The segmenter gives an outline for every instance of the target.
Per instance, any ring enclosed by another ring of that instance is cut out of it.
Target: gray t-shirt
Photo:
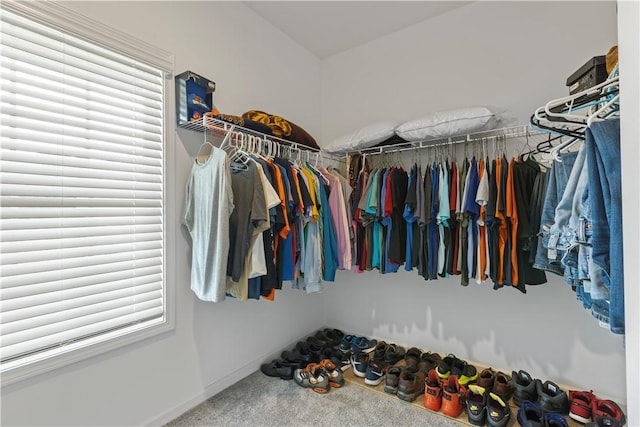
[[[230,243],[226,273],[235,282],[239,281],[245,266],[245,260],[253,243],[254,229],[262,228],[265,222],[269,220],[265,201],[264,190],[256,166],[253,162],[249,162],[244,170],[231,171],[231,178],[235,208],[229,220],[229,235]]]
[[[228,160],[226,154],[223,150],[214,147],[209,157],[202,163],[194,162],[186,188],[182,222],[188,230],[192,239],[191,289],[200,300],[218,302],[225,300],[225,277],[229,248],[229,235],[228,231],[229,219],[234,209],[234,204]]]

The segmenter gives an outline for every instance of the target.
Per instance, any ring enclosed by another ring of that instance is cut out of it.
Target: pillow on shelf
[[[294,123],[279,116],[270,114],[259,110],[252,110],[245,112],[242,116],[242,118],[256,121],[262,123],[270,128],[274,136],[287,140],[312,148],[319,149],[319,147],[315,139],[307,132],[302,128]]]
[[[439,139],[486,130],[490,130],[496,126],[498,122],[497,113],[490,108],[482,106],[483,107],[468,107],[436,112],[427,115],[401,124],[396,130],[396,134],[407,141],[418,141],[432,139]]]
[[[396,135],[396,129],[401,122],[393,120],[384,120],[363,127],[350,133],[337,138],[332,141],[323,149],[330,153],[343,153],[371,147],[388,139]]]
[[[261,133],[268,135],[273,135],[271,128],[263,123],[248,119],[238,116],[218,113],[213,118],[233,124]]]

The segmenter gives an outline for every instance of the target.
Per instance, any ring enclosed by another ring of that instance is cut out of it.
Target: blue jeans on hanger
[[[620,123],[619,119],[610,119],[599,122],[594,122],[586,131],[585,145],[587,153],[587,162],[590,174],[589,185],[593,224],[592,245],[592,262],[595,268],[591,271],[592,283],[609,287],[609,310],[611,331],[618,334],[625,334],[624,313],[623,242],[621,192]]]
[[[563,269],[559,263],[551,263],[548,258],[548,252],[545,244],[548,240],[550,227],[554,224],[555,210],[563,196],[574,164],[577,157],[578,152],[571,152],[569,153],[560,153],[561,162],[553,162],[549,175],[548,184],[546,189],[542,211],[538,244],[535,260],[533,267],[542,270],[548,271],[559,275],[563,275]]]

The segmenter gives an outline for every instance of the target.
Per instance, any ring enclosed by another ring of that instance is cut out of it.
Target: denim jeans
[[[543,204],[540,226],[540,236],[536,253],[535,261],[532,267],[542,270],[552,272],[559,275],[563,275],[563,267],[557,262],[552,264],[548,258],[548,251],[545,245],[548,241],[550,228],[554,224],[555,210],[563,196],[578,153],[574,152],[560,154],[562,162],[554,162],[550,171],[548,172],[549,176]]]
[[[618,334],[625,334],[624,315],[623,243],[621,190],[620,125],[619,119],[610,119],[593,123],[586,131],[585,147],[587,152],[587,163],[590,175],[589,188],[593,224],[592,241],[592,257],[593,269],[591,273],[592,287],[597,284],[609,287],[609,314],[611,331]]]

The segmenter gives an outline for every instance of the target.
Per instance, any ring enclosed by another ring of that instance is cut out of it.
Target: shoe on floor
[[[442,405],[442,381],[435,370],[436,369],[431,369],[428,374],[425,381],[424,404],[425,407],[433,411],[439,411]]]
[[[328,376],[329,385],[333,388],[339,388],[343,386],[345,382],[342,371],[332,360],[328,359],[323,359],[319,364],[326,372]]]
[[[512,370],[512,384],[514,388],[513,399],[514,404],[520,406],[523,401],[527,400],[531,402],[536,402],[538,397],[536,386],[536,381],[526,372],[521,370],[517,372]]]
[[[617,403],[611,400],[606,400],[594,399],[594,401],[592,409],[594,421],[599,425],[612,426],[622,426],[626,423],[626,419],[625,415]]]
[[[544,423],[543,414],[542,408],[537,404],[533,402],[528,400],[521,401],[521,403],[517,413],[517,420],[521,427],[544,427]]]
[[[369,353],[360,352],[358,353],[352,354],[351,358],[351,362],[353,367],[353,374],[361,378],[365,378],[368,364],[369,360]]]
[[[538,403],[544,412],[554,412],[564,414],[569,414],[569,400],[567,394],[556,384],[550,381],[545,381],[543,384],[540,380],[536,380],[536,388],[538,396]]]
[[[390,394],[397,394],[399,382],[402,370],[398,367],[392,366],[387,369],[384,391]]]
[[[438,363],[436,367],[436,371],[438,375],[441,379],[448,379],[451,374],[451,371],[454,363],[457,358],[453,355],[450,354],[445,357]]]
[[[420,360],[418,364],[418,370],[423,371],[427,376],[430,371],[436,367],[438,363],[442,360],[441,356],[437,353],[432,352],[428,351],[420,354]]]
[[[581,423],[585,424],[593,420],[592,412],[593,404],[596,398],[592,391],[584,391],[570,390],[569,393],[570,406],[569,417]]]
[[[352,341],[356,339],[356,336],[352,335],[343,335],[340,342],[339,347],[340,350],[344,352],[351,351],[351,347]]]
[[[455,375],[458,379],[459,384],[465,386],[471,382],[474,382],[478,377],[477,369],[472,365],[465,361],[454,357],[453,365],[451,368],[451,375]]]
[[[357,337],[352,340],[351,344],[351,348],[350,348],[352,352],[363,352],[368,353],[375,349],[378,343],[376,339],[369,339],[365,337],[361,336],[362,337]]]
[[[405,366],[413,368],[417,370],[417,367],[420,361],[420,357],[422,353],[421,350],[415,347],[410,347],[406,352],[404,358],[405,362]]]
[[[385,379],[386,371],[383,362],[374,359],[369,361],[366,372],[365,377],[365,384],[373,386],[377,386]]]
[[[568,427],[568,424],[565,418],[561,415],[557,413],[545,413],[543,419],[544,417],[544,427]]]
[[[456,375],[450,375],[447,380],[443,385],[442,413],[453,418],[457,418],[461,413],[464,408],[464,406],[466,399],[466,388],[460,384]]]
[[[421,371],[415,371],[411,368],[407,368],[402,371],[398,386],[397,397],[405,401],[413,402],[417,396],[424,393],[425,381],[425,374]]]
[[[296,369],[294,372],[293,378],[297,384],[303,387],[311,388],[315,392],[323,394],[328,392],[330,390],[330,386],[327,372],[321,365],[312,363],[303,369]]]
[[[405,349],[399,345],[393,344],[389,344],[386,348],[384,354],[384,363],[388,366],[393,366],[405,357]]]
[[[476,384],[481,387],[488,391],[492,390],[495,379],[497,372],[490,367],[480,372]]]
[[[514,389],[511,377],[500,371],[496,373],[492,390],[493,393],[497,394],[500,398],[506,402],[510,400],[513,394]]]
[[[272,362],[263,364],[260,367],[261,372],[266,375],[272,377],[277,377],[286,380],[291,380],[293,377],[293,373],[296,368],[299,368],[299,364],[280,360],[273,360]]]
[[[475,384],[471,384],[467,390],[466,400],[467,418],[470,423],[477,426],[484,426],[486,419],[486,409],[488,393],[485,388]]]
[[[505,427],[510,419],[510,405],[494,392],[490,392],[487,401],[487,405],[486,409],[487,413],[487,425],[490,427]]]

